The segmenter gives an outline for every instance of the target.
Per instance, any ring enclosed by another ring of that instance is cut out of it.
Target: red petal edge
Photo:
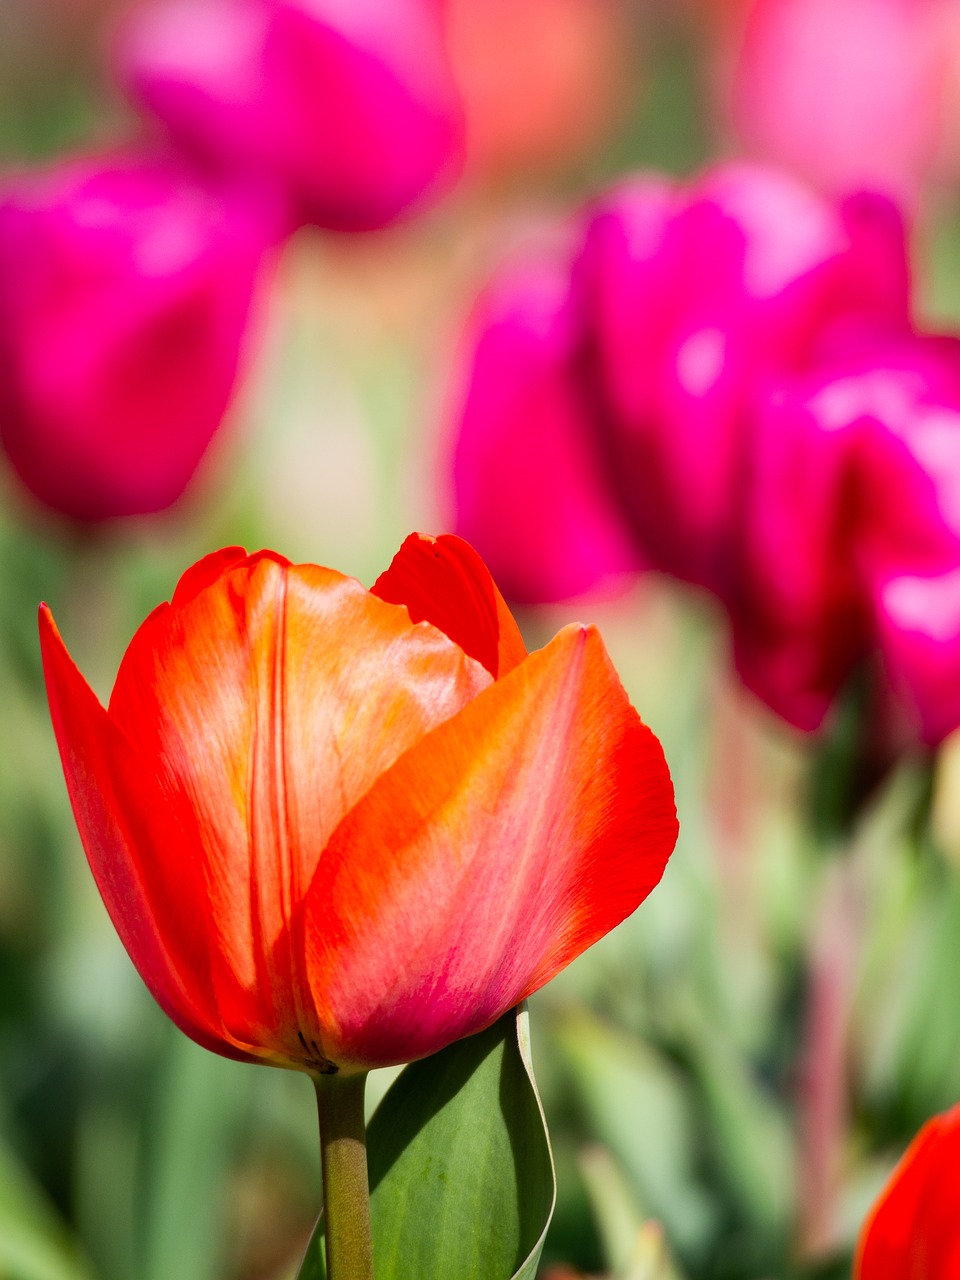
[[[498,680],[525,659],[527,652],[517,624],[479,554],[464,539],[446,533],[437,537],[414,533],[405,540],[387,570],[379,576],[370,591],[387,602],[406,606],[413,622],[428,621],[455,642],[464,652],[478,661]]]

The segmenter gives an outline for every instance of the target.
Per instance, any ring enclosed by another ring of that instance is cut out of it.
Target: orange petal
[[[383,1065],[427,1055],[460,1036],[478,1031],[541,985],[635,909],[660,879],[678,833],[672,788],[660,745],[630,705],[596,631],[571,627],[483,693],[400,758],[338,827],[321,861],[306,902],[307,965],[328,1057],[351,1067]]]
[[[526,658],[526,649],[515,620],[481,558],[466,541],[454,535],[431,536],[413,533],[404,542],[389,567],[377,580],[371,590],[382,599],[406,606],[414,622],[426,619],[452,639],[468,654],[477,660],[498,680]]]
[[[345,814],[400,755],[491,683],[489,675],[436,628],[412,624],[405,610],[375,598],[352,579],[321,567],[293,565],[266,553],[237,562],[196,593],[188,591],[150,617],[129,646],[111,698],[110,715],[142,748],[164,793],[177,793],[197,817],[200,844],[167,850],[163,868],[171,886],[179,884],[186,862],[200,863],[209,907],[214,988],[221,1017],[233,1036],[255,1044],[274,1044],[280,1028],[289,1056],[302,1056],[296,1033],[316,1021],[303,971],[302,900],[328,838]]]
[[[93,875],[118,934],[142,977],[162,1008],[183,1031],[204,1046],[227,1056],[245,1059],[250,1056],[224,1037],[213,1001],[202,918],[185,921],[176,918],[176,902],[153,892],[175,825],[169,805],[151,790],[148,774],[131,743],[117,730],[68,654],[48,608],[40,606],[40,638],[51,714],[74,814]],[[161,815],[161,824],[143,819],[143,814]]]

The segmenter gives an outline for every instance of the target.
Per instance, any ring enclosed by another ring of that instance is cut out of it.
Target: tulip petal
[[[427,620],[452,639],[469,655],[481,663],[497,680],[525,659],[526,649],[516,622],[482,559],[465,540],[450,534],[435,537],[412,533],[404,542],[387,570],[382,573],[370,590],[381,599],[406,606],[413,621]]]
[[[566,600],[587,594],[617,595],[640,567],[628,521],[613,498],[605,448],[600,437],[599,407],[580,288],[571,279],[571,246],[557,228],[544,228],[548,238],[543,250],[507,263],[482,291],[461,341],[462,357],[450,388],[448,426],[457,530],[479,549],[505,594],[513,601],[532,603]]]
[[[891,686],[914,736],[923,744],[935,748],[960,725],[960,689],[956,678],[960,659],[960,568],[938,575],[897,575],[877,578],[873,586],[880,651]]]
[[[170,604],[175,606],[185,604],[196,596],[202,590],[215,582],[231,569],[247,558],[247,551],[243,547],[231,546],[209,554],[185,571],[179,580]]]
[[[960,1155],[960,1105],[930,1120],[914,1139],[867,1219],[859,1239],[854,1271],[857,1280],[952,1280],[960,1274],[960,1189],[956,1174]]]
[[[161,860],[168,898],[178,903],[183,928],[199,906],[209,904],[211,959],[218,1008],[232,1035],[302,1059],[296,1030],[313,1025],[302,960],[298,908],[327,840],[344,815],[399,756],[489,684],[489,674],[431,625],[411,623],[406,611],[373,596],[354,580],[316,566],[296,566],[263,552],[235,564],[194,595],[189,580],[182,597],[151,615],[128,648],[110,701],[110,716],[151,758],[161,792],[177,795],[197,816],[197,839],[168,850]],[[181,885],[188,866],[202,867],[202,892],[193,877],[190,902]],[[277,1047],[278,1027],[288,1038]]]
[[[154,893],[156,873],[164,859],[163,836],[173,830],[172,812],[159,795],[151,795],[147,771],[130,741],[117,729],[69,656],[48,608],[40,607],[40,638],[51,713],[73,810],[93,875],[114,926],[148,988],[171,1019],[191,1038],[215,1052],[246,1061],[253,1058],[222,1034],[209,981],[205,937],[201,927],[184,928],[184,922],[174,919],[166,895]],[[165,814],[165,822],[139,821],[130,796],[138,795],[146,812]]]
[[[535,989],[634,910],[660,879],[678,833],[672,789],[660,745],[632,709],[596,631],[571,626],[400,758],[338,827],[324,854],[305,902],[307,968],[328,1058],[347,1067],[382,1065],[426,1056],[454,1039],[478,1031]]]

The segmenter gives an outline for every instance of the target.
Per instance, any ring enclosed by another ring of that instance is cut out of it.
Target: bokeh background
[[[916,314],[928,328],[960,329],[960,4],[901,4],[915,30],[936,11],[936,47],[945,60],[934,106],[914,99],[932,81],[922,52],[895,38],[861,79],[892,94],[870,117],[853,69],[872,55],[856,34],[867,0],[813,15],[815,49],[833,51],[811,80],[784,60],[751,78],[740,70],[751,0],[449,0],[438,20],[466,130],[462,156],[390,226],[335,231],[304,218],[270,234],[242,343],[240,380],[184,493],[155,514],[86,517],[40,500],[6,455],[0,462],[0,1269],[3,1280],[270,1280],[292,1277],[320,1200],[311,1088],[299,1075],[224,1062],[189,1043],[156,1009],[113,932],[88,871],[72,820],[47,713],[36,636],[37,603],[50,603],[70,650],[103,700],[132,631],[196,558],[231,542],[337,567],[370,584],[411,529],[440,532],[458,521],[453,461],[466,325],[480,290],[504,257],[563,236],[579,208],[621,175],[640,169],[689,176],[722,157],[761,156],[829,192],[871,183],[894,195],[907,214]],[[730,661],[726,619],[715,600],[657,573],[639,574],[576,598],[517,610],[531,647],[574,618],[598,622],[633,701],[663,742],[676,785],[683,834],[664,881],[638,913],[532,1001],[534,1052],[559,1169],[559,1201],[545,1256],[545,1273],[728,1280],[846,1276],[861,1218],[910,1138],[927,1117],[960,1097],[960,754],[949,738],[935,753],[900,750],[845,830],[813,821],[836,770],[838,732],[799,735],[740,686]],[[120,0],[4,0],[0,8],[0,204],[16,202],[30,174],[114,149],[154,146],[157,127],[117,70],[117,25],[128,16]],[[16,396],[12,332],[28,333],[35,256],[54,251],[29,241],[0,251],[0,402],[10,455],[35,424]],[[832,152],[788,122],[813,118],[817,97],[840,85],[849,100],[834,118]],[[640,1227],[659,1221],[673,1261],[649,1272],[634,1255]],[[41,328],[36,342],[69,386],[69,364]],[[71,477],[54,444],[40,440],[38,465]],[[133,437],[124,444],[129,468],[155,455]],[[837,136],[862,108],[869,118],[851,144]]]

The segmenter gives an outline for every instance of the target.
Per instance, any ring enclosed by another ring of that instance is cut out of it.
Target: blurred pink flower
[[[118,154],[70,159],[40,171],[9,178],[0,192],[0,440],[21,480],[43,503],[79,521],[94,521],[159,511],[175,501],[189,482],[222,419],[233,392],[255,287],[273,227],[265,212],[238,195],[203,186],[171,158]]]
[[[960,340],[925,337],[874,353],[859,377],[860,393],[874,414],[869,444],[859,465],[869,522],[859,536],[856,552],[873,609],[881,658],[907,734],[933,746],[960,725],[960,410]]]
[[[624,184],[594,209],[576,272],[586,320],[593,335],[596,380],[608,403],[603,425],[622,504],[644,552],[656,567],[727,594],[731,569],[731,542],[745,482],[744,417],[758,387],[780,373],[805,368],[832,331],[866,315],[879,325],[906,326],[908,282],[902,223],[894,208],[884,199],[860,195],[841,203],[830,202],[781,172],[740,163],[717,167],[686,188],[659,177],[640,177]]]
[[[743,682],[769,707],[796,728],[812,732],[820,727],[836,694],[869,650],[871,639],[869,608],[851,556],[850,529],[856,482],[851,443],[853,424],[842,428],[823,419],[835,385],[831,375],[818,374],[782,379],[759,403],[754,412],[748,454],[749,482],[743,485],[741,517],[734,556],[735,578],[727,600],[732,622],[735,661]]]
[[[818,728],[836,692],[858,662],[877,649],[897,712],[884,718],[903,727],[910,739],[935,744],[960,723],[960,482],[960,341],[907,335],[892,341],[871,336],[853,341],[814,374],[777,386],[757,413],[738,564],[740,590],[731,603],[737,663],[746,683],[787,720],[805,731]]]
[[[577,253],[506,270],[482,298],[470,333],[464,389],[454,411],[460,529],[481,546],[514,599],[553,600],[616,583],[644,564],[709,588],[730,615],[735,659],[744,682],[783,719],[804,732],[819,730],[841,689],[859,667],[869,667],[879,763],[909,743],[935,744],[960,724],[960,350],[960,340],[918,334],[910,318],[908,268],[902,220],[886,198],[862,194],[834,203],[776,171],[740,164],[719,167],[688,187],[652,175],[627,182],[590,211]]]
[[[507,596],[516,601],[549,601],[569,598],[592,590],[609,591],[639,565],[638,556],[612,502],[597,445],[594,404],[578,364],[582,337],[578,314],[571,302],[567,266],[543,256],[503,270],[479,299],[464,344],[467,359],[451,416],[457,433],[454,466],[458,531],[478,547]]]
[[[864,186],[884,191],[912,206],[943,142],[944,104],[951,54],[947,33],[954,0],[754,0],[748,11],[733,75],[731,110],[735,129],[746,146],[766,158],[786,164],[828,190],[843,191]]]
[[[900,734],[935,747],[960,726],[960,565],[954,569],[938,575],[901,575],[881,584],[876,596],[880,644],[900,715]]]
[[[310,222],[336,230],[356,231],[385,226],[454,175],[462,156],[462,126],[445,52],[437,0],[148,0],[135,8],[118,32],[114,57],[119,78],[142,108],[160,119],[176,142],[220,172],[239,172],[283,191],[293,223]]]

